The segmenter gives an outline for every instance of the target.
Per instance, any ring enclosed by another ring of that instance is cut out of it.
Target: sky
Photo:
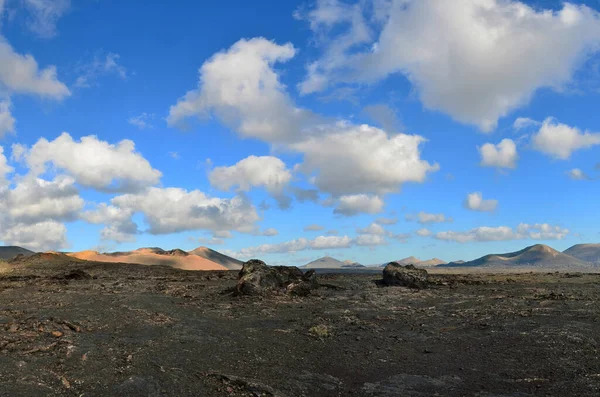
[[[148,246],[189,249],[204,245],[242,259],[260,258],[271,264],[300,265],[326,255],[370,265],[413,256],[423,259],[468,260],[490,253],[511,252],[539,242],[561,250],[582,242],[599,242],[600,152],[600,7],[599,1],[428,0],[198,1],[161,2],[101,0],[0,0],[0,243],[39,250],[119,252]]]

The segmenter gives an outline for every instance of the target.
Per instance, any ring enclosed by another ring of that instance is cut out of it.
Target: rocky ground
[[[600,275],[571,274],[465,275],[445,274],[432,276],[433,287],[420,290],[377,285],[378,274],[345,274],[320,276],[323,286],[308,297],[235,297],[231,292],[238,276],[233,272],[188,272],[159,267],[78,262],[71,264],[36,264],[0,272],[0,396],[432,396],[598,396],[600,392]]]

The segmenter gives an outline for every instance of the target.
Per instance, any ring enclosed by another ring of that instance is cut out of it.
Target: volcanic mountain
[[[581,260],[560,252],[546,245],[538,244],[515,252],[500,254],[495,254],[487,255],[475,260],[462,263],[450,263],[446,265],[440,267],[528,267],[556,269],[560,268],[579,267],[587,267],[589,264]]]
[[[419,267],[431,267],[446,264],[446,262],[440,259],[436,258],[431,259],[427,260],[421,260],[413,256],[398,260],[394,261],[404,266],[407,265],[412,264]],[[386,262],[379,267],[384,267],[388,264]]]
[[[318,259],[307,264],[300,268],[315,269],[331,269],[356,268],[365,267],[357,262],[347,261],[343,262],[331,257],[325,257]]]
[[[562,252],[580,260],[593,264],[600,264],[600,244],[577,244]]]
[[[30,256],[34,254],[34,252],[18,246],[0,246],[0,260],[8,260],[13,258],[20,254],[26,256]]]
[[[235,270],[241,268],[241,262],[235,259],[207,248],[201,247],[189,252],[177,249],[167,251],[157,247],[150,247],[128,252],[100,253],[96,251],[86,251],[71,253],[67,255],[84,260],[101,262],[124,263],[129,263],[147,265],[161,265],[186,270]]]

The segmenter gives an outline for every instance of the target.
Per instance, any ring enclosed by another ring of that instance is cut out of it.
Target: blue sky
[[[146,246],[191,249],[203,244],[241,258],[258,257],[274,264],[301,264],[325,255],[372,264],[411,256],[457,261],[543,242],[561,250],[577,243],[599,241],[597,201],[600,191],[600,97],[600,5],[596,2],[468,0],[281,1],[178,2],[177,8],[166,2],[0,0],[0,242],[41,250],[126,250]]]

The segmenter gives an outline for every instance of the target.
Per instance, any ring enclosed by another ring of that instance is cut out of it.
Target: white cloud
[[[47,164],[51,164],[53,168],[62,170],[75,178],[76,182],[84,186],[107,191],[130,191],[155,184],[159,182],[161,174],[158,170],[152,168],[150,164],[142,155],[135,151],[135,143],[130,140],[123,140],[116,145],[100,140],[94,136],[82,137],[78,143],[67,133],[63,133],[52,142],[41,137],[23,156],[33,175],[40,175],[47,171]]]
[[[226,167],[217,167],[209,173],[209,179],[211,184],[221,190],[228,190],[233,187],[237,187],[238,191],[247,192],[253,187],[263,187],[279,202],[280,206],[286,208],[289,204],[289,199],[284,196],[284,190],[290,182],[292,178],[292,174],[283,161],[276,157],[270,156],[249,156],[232,166]]]
[[[388,234],[387,232],[380,224],[376,223],[371,223],[368,227],[364,228],[359,228],[357,229],[357,233],[362,234],[372,235],[376,235],[380,236]]]
[[[423,224],[440,223],[449,222],[453,222],[453,217],[448,217],[441,213],[437,214],[429,213],[422,211],[417,214],[408,214],[404,217],[408,221],[412,221],[416,220],[418,223]]]
[[[316,224],[310,224],[312,225],[305,226],[303,230],[306,231],[321,231],[325,229],[323,226]]]
[[[14,133],[15,129],[15,125],[16,121],[11,112],[11,104],[10,100],[0,100],[0,139],[4,137],[7,133]]]
[[[68,244],[66,236],[66,227],[61,223],[54,221],[47,221],[33,224],[14,224],[7,228],[0,229],[0,240],[7,245],[14,245],[23,247],[34,251],[55,250],[67,248]]]
[[[498,200],[488,199],[483,199],[482,192],[469,193],[464,203],[465,208],[475,211],[486,212],[494,212],[497,208],[498,204]]]
[[[319,60],[308,65],[308,78],[297,86],[299,91],[304,94],[321,91],[328,85],[327,73],[338,68],[344,67],[345,52],[360,44],[364,44],[372,40],[372,34],[362,13],[360,5],[352,5],[336,0],[320,0],[316,2],[316,7],[305,15],[299,11],[294,14],[299,19],[305,19],[310,22],[311,29],[320,37],[325,37],[330,30],[338,24],[343,24],[349,28],[325,47],[323,57]]]
[[[305,92],[322,90],[329,83],[343,82],[347,83],[376,81],[395,73],[402,73],[411,81],[426,108],[443,111],[459,121],[478,125],[482,131],[494,130],[498,119],[527,103],[538,89],[545,87],[559,89],[571,81],[574,73],[588,55],[596,51],[600,42],[600,18],[597,12],[586,6],[564,3],[561,10],[554,11],[531,7],[521,2],[508,0],[394,0],[389,10],[378,40],[372,44],[368,52],[358,53],[355,48],[344,48],[340,51],[331,50],[339,47],[337,40],[355,30],[355,24],[349,24],[346,15],[330,16],[328,26],[335,26],[337,35],[329,35],[329,47],[321,59],[309,65],[307,81],[302,85]],[[370,2],[361,2],[367,9]]]
[[[504,226],[496,227],[485,227],[480,227],[464,232],[449,231],[439,232],[435,235],[435,238],[440,240],[453,241],[461,243],[471,242],[502,241],[512,240],[516,238],[514,231],[509,227]]]
[[[418,230],[417,229],[416,234],[419,236],[424,237],[428,237],[432,235],[433,234],[429,229],[425,228],[422,228]]]
[[[69,88],[57,79],[57,74],[55,66],[50,66],[40,70],[37,63],[31,54],[21,55],[15,52],[9,43],[0,36],[0,87],[12,93],[23,94],[30,94],[52,99],[61,100],[70,95]]]
[[[312,118],[312,114],[294,106],[277,74],[273,69],[274,64],[287,61],[293,57],[296,51],[291,43],[280,45],[262,38],[256,38],[248,40],[244,39],[237,42],[229,49],[216,54],[203,64],[200,70],[200,80],[198,89],[190,91],[174,105],[170,109],[167,121],[172,126],[183,124],[190,117],[208,118],[212,113],[230,127],[244,136],[257,138],[270,142],[284,142],[294,138],[303,127],[308,119]]]
[[[581,132],[578,128],[569,126],[558,122],[551,118],[547,118],[543,123],[539,131],[533,136],[533,145],[535,149],[551,156],[557,159],[564,160],[569,159],[573,152],[580,149],[590,148],[595,145],[600,145],[600,133]]]
[[[144,112],[137,116],[132,117],[127,120],[128,123],[136,127],[141,130],[152,128],[153,128],[153,125],[151,124],[151,120],[154,119],[155,115]]]
[[[70,0],[21,0],[26,7],[30,12],[31,16],[27,23],[28,28],[34,33],[40,37],[45,38],[51,38],[57,35],[56,26],[58,20],[70,9]]]
[[[64,176],[58,176],[52,181],[47,181],[39,178],[27,177],[19,181],[13,189],[7,192],[0,205],[0,209],[9,216],[12,222],[29,225],[47,221],[75,221],[84,205],[84,201],[79,195],[72,178]]]
[[[254,137],[304,155],[304,161],[294,169],[308,174],[309,180],[320,190],[291,189],[298,199],[316,201],[319,191],[332,194],[334,202],[339,196],[366,194],[379,195],[399,191],[404,182],[424,182],[427,173],[440,169],[437,164],[431,164],[421,159],[419,145],[426,140],[422,137],[403,134],[391,135],[380,129],[365,125],[359,126],[342,120],[335,122],[296,106],[281,83],[278,74],[273,68],[276,63],[289,60],[296,52],[291,44],[279,45],[260,37],[248,40],[240,40],[227,50],[218,53],[201,66],[199,88],[190,92],[175,105],[171,107],[168,121],[170,125],[179,125],[190,117],[206,117],[214,115],[242,136]]]
[[[79,65],[78,68],[79,75],[74,84],[76,88],[89,88],[97,84],[98,79],[103,76],[113,75],[123,80],[127,79],[127,69],[119,63],[120,55],[113,53],[104,54],[103,52],[100,52],[95,55],[91,61]]]
[[[556,226],[552,226],[548,224],[534,224],[532,225],[523,223],[518,225],[516,230],[506,226],[494,227],[480,227],[463,232],[450,231],[440,232],[435,235],[436,239],[461,243],[474,242],[503,241],[527,239],[540,240],[557,240],[564,239],[568,234],[570,230]]]
[[[495,167],[500,168],[515,169],[517,165],[518,156],[515,142],[510,139],[503,139],[499,144],[495,145],[491,143],[487,143],[478,149],[481,156],[481,161],[480,165],[486,167]]]
[[[567,172],[567,174],[571,179],[576,180],[588,180],[592,179],[592,178],[580,169],[576,168],[574,168]]]
[[[138,226],[132,221],[133,210],[128,208],[121,208],[104,203],[100,203],[94,211],[87,211],[81,214],[81,218],[89,223],[98,224],[104,224],[105,226],[101,231],[101,240],[110,240],[118,242],[131,242],[135,241],[135,235],[138,234]]]
[[[340,197],[337,207],[335,208],[334,213],[348,216],[352,216],[361,213],[374,214],[379,213],[383,210],[384,204],[383,200],[377,196],[371,196],[363,194],[357,195],[349,195]]]
[[[253,247],[245,248],[233,254],[236,257],[248,258],[266,254],[281,253],[289,253],[307,250],[319,250],[332,249],[347,248],[351,247],[353,240],[347,236],[340,237],[336,236],[320,236],[311,240],[304,238],[300,238],[280,243],[272,244],[265,244]]]
[[[538,240],[561,240],[565,238],[569,233],[568,229],[557,226],[553,226],[546,223],[542,224],[528,224],[520,223],[517,228],[517,233],[520,238],[528,238]]]
[[[395,133],[400,131],[403,127],[401,122],[398,117],[397,112],[388,105],[384,104],[375,104],[373,105],[369,105],[364,108],[363,111],[365,113],[383,129],[389,133]]]
[[[277,236],[279,233],[277,229],[273,228],[268,228],[264,230],[261,233],[262,236],[272,237],[273,236]]]
[[[4,148],[0,145],[0,195],[8,185],[7,175],[13,172],[13,167],[9,166],[6,156],[4,154]]]
[[[255,230],[255,223],[260,219],[253,205],[244,196],[237,196],[231,199],[223,199],[209,196],[198,190],[188,191],[178,188],[160,188],[152,187],[143,192],[118,196],[111,200],[112,206],[135,213],[142,213],[146,222],[149,226],[148,232],[152,234],[165,234],[196,230],[202,230],[218,231],[233,230],[250,233]]]
[[[420,158],[419,146],[425,139],[419,136],[400,134],[390,136],[382,130],[366,125],[356,126],[345,123],[339,123],[334,126],[328,126],[326,135],[314,136],[292,145],[292,148],[304,154],[304,161],[298,168],[301,172],[310,173],[316,172],[314,179],[315,185],[322,191],[336,195],[368,193],[381,194],[399,191],[402,184],[408,182],[424,182],[428,172],[434,172],[440,168],[437,164],[432,165]]]
[[[8,166],[0,146],[0,240],[6,244],[19,245],[35,250],[59,249],[67,246],[66,229],[62,222],[75,221],[78,217],[80,212],[84,205],[84,201],[79,195],[72,178],[59,174],[52,182],[30,176],[16,178],[12,181],[8,181],[5,176],[12,171],[12,167]]]
[[[311,249],[320,250],[328,249],[345,248],[349,248],[352,243],[352,239],[347,236],[319,236],[312,240],[311,240],[309,245]]]
[[[538,121],[529,118],[521,117],[520,117],[515,120],[513,124],[513,128],[518,131],[524,129],[534,126],[538,126],[542,124]]]
[[[354,241],[354,243],[359,246],[378,246],[387,244],[387,240],[384,236],[377,234],[360,234]]]

